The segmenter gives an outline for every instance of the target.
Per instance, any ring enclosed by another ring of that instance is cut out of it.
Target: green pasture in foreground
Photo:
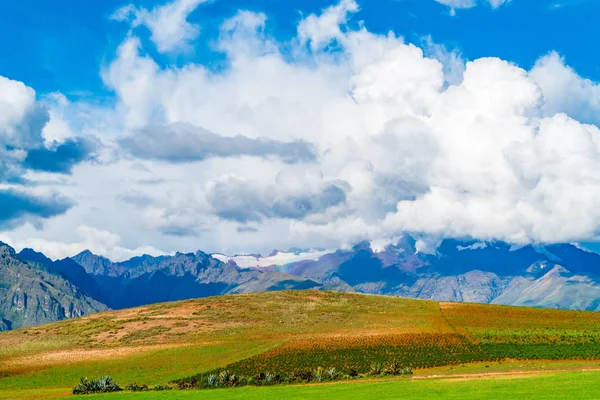
[[[504,400],[517,399],[600,399],[600,372],[569,372],[552,374],[472,379],[420,379],[345,382],[332,384],[262,387],[248,387],[233,389],[223,389],[196,391],[184,391],[129,393],[83,396],[80,400],[180,400],[263,399],[267,400],[292,399],[385,399],[420,400],[428,398],[435,399],[500,399]]]

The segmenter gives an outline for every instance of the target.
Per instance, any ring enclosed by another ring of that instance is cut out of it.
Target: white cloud
[[[455,15],[455,9],[467,9],[472,8],[481,3],[488,3],[491,7],[495,9],[501,6],[506,3],[508,3],[512,0],[434,0],[437,2],[445,5],[451,8],[451,15]]]
[[[349,15],[358,11],[358,5],[355,0],[341,0],[338,4],[327,8],[319,15],[311,14],[300,22],[298,26],[298,38],[303,45],[309,43],[312,50],[317,50],[327,45],[334,39],[344,39],[344,35],[341,28],[347,21]]]
[[[62,182],[38,181],[78,202],[67,214],[49,221],[41,232],[27,224],[6,234],[19,243],[35,236],[44,241],[86,244],[77,231],[80,224],[118,235],[117,242],[98,238],[88,241],[107,256],[148,245],[167,251],[204,249],[215,253],[268,252],[273,248],[349,246],[363,239],[383,244],[407,231],[419,235],[421,251],[430,251],[439,238],[468,236],[482,240],[503,239],[513,243],[579,241],[596,238],[600,229],[600,132],[596,126],[600,108],[597,84],[581,77],[556,54],[545,55],[530,72],[498,58],[484,58],[465,63],[459,54],[425,40],[424,50],[391,33],[382,36],[348,22],[359,7],[352,1],[343,1],[299,22],[297,37],[282,43],[264,33],[268,22],[264,14],[242,11],[225,21],[215,47],[225,54],[226,66],[215,71],[201,64],[163,67],[147,53],[136,35],[128,35],[101,74],[104,81],[117,95],[116,107],[88,109],[85,104],[65,104],[53,114],[72,127],[74,107],[86,110],[85,131],[102,139],[105,147],[101,164],[80,165]],[[240,136],[260,149],[301,141],[310,145],[315,156],[293,163],[255,151],[235,151],[227,143],[238,143]],[[142,157],[120,147],[123,138],[135,136],[139,143],[163,134],[170,157]],[[182,142],[171,130],[158,127],[186,122],[196,134],[184,153],[195,155],[183,161],[176,157]],[[207,137],[216,140],[208,158],[195,147]]]
[[[22,149],[36,148],[40,146],[43,141],[41,131],[48,119],[46,111],[37,101],[35,91],[21,82],[8,79],[0,76],[0,145],[10,146]]]
[[[156,45],[158,50],[164,53],[187,48],[191,42],[195,40],[200,34],[200,27],[187,21],[188,16],[201,4],[211,0],[175,0],[163,6],[157,6],[151,10],[136,7],[132,4],[123,7],[117,10],[110,18],[119,21],[131,21],[132,27],[136,27],[142,25],[146,26],[151,32],[151,39]]]
[[[600,115],[598,111],[600,107],[600,85],[589,80],[581,77],[571,68],[565,64],[565,60],[560,57],[556,52],[552,52],[538,60],[531,72],[530,76],[543,91],[545,99],[542,107],[545,115],[551,116],[559,112],[564,112],[580,121],[600,125]]]
[[[234,256],[229,256],[221,254],[213,254],[214,257],[224,262],[234,261],[239,268],[260,268],[276,266],[284,266],[288,264],[311,260],[317,260],[323,256],[334,252],[334,250],[307,250],[309,251],[297,252],[278,252],[265,256],[242,255]]]
[[[76,242],[69,243],[33,238],[14,241],[9,237],[0,234],[0,240],[15,248],[16,251],[20,251],[25,248],[31,248],[43,253],[49,258],[53,260],[61,259],[75,255],[85,250],[89,250],[96,254],[101,254],[116,262],[128,260],[133,257],[147,254],[154,256],[164,255],[166,254],[150,246],[146,246],[133,249],[127,249],[119,246],[120,238],[118,235],[86,226],[78,226],[77,233],[81,240]]]

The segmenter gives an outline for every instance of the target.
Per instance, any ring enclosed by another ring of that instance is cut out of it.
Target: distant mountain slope
[[[84,293],[90,297],[104,303],[104,294],[102,289],[94,279],[86,271],[81,265],[69,258],[61,260],[53,261],[43,254],[27,248],[17,254],[17,258],[25,262],[29,262],[41,264],[49,271],[61,276],[70,282],[78,288]]]
[[[36,262],[24,262],[18,259],[13,249],[4,244],[0,243],[0,330],[14,329],[26,326],[76,317],[108,309],[105,305],[93,299],[81,291],[78,287],[44,264]]]
[[[588,252],[569,244],[564,244],[539,247],[528,246],[513,248],[505,243],[483,243],[446,240],[441,243],[435,255],[419,253],[412,238],[408,235],[394,245],[390,245],[380,252],[374,252],[368,243],[361,243],[348,250],[339,250],[316,259],[265,268],[269,270],[276,270],[311,279],[333,289],[447,301],[488,303],[572,309],[600,310],[600,255]]]
[[[250,269],[241,269],[232,263],[224,263],[203,252],[155,257],[147,256],[139,257],[120,263],[113,263],[106,259],[86,252],[72,258],[82,265],[103,289],[106,304],[116,309],[154,303],[204,297],[232,293],[257,292],[287,289],[304,289],[317,288],[322,285],[309,279],[279,272]]]

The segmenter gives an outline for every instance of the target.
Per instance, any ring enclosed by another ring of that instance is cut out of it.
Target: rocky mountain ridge
[[[14,250],[8,246],[0,243],[0,330],[7,330],[35,324],[57,321],[62,319],[78,317],[95,312],[104,311],[108,309],[105,305],[94,299],[56,271],[53,267],[35,262],[24,262],[20,260]]]

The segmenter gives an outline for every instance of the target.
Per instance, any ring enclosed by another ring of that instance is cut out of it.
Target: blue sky
[[[355,19],[364,21],[369,31],[383,33],[391,30],[413,42],[418,42],[422,36],[431,35],[434,41],[459,50],[466,59],[494,56],[517,63],[524,68],[530,68],[539,57],[553,50],[559,52],[581,76],[600,81],[600,53],[590,46],[590,39],[600,36],[600,24],[596,23],[600,11],[600,2],[580,0],[516,0],[495,10],[485,5],[466,10],[458,10],[456,16],[451,17],[446,6],[433,1],[415,0],[378,0],[360,2],[361,11]],[[100,66],[107,61],[117,48],[128,28],[125,24],[109,20],[109,16],[125,3],[121,0],[87,1],[57,0],[50,2],[34,0],[0,2],[0,35],[3,39],[0,56],[0,75],[24,82],[42,92],[60,91],[75,96],[111,96],[110,91],[105,90],[99,75]],[[189,21],[201,24],[203,39],[214,39],[218,33],[218,27],[222,20],[233,15],[240,9],[256,10],[266,13],[269,19],[269,32],[281,39],[293,36],[300,16],[316,12],[332,3],[324,0],[255,0],[251,2],[240,0],[228,0],[202,5],[190,15]],[[205,40],[195,44],[195,52],[157,58],[162,65],[180,64],[191,61],[209,63],[221,57],[213,52]],[[161,3],[154,1],[135,1],[131,3],[148,8]],[[140,37],[148,39],[141,27]]]
[[[444,238],[506,241],[514,245],[576,242],[598,251],[600,236],[600,57],[593,44],[599,35],[600,2],[588,0],[276,0],[44,1],[0,1],[0,201],[11,205],[0,213],[0,239],[18,248],[31,247],[58,259],[88,249],[119,261],[135,255],[201,250],[224,253],[268,253],[274,248],[340,248],[367,240],[379,249],[407,232],[417,236],[422,250],[433,248]]]

